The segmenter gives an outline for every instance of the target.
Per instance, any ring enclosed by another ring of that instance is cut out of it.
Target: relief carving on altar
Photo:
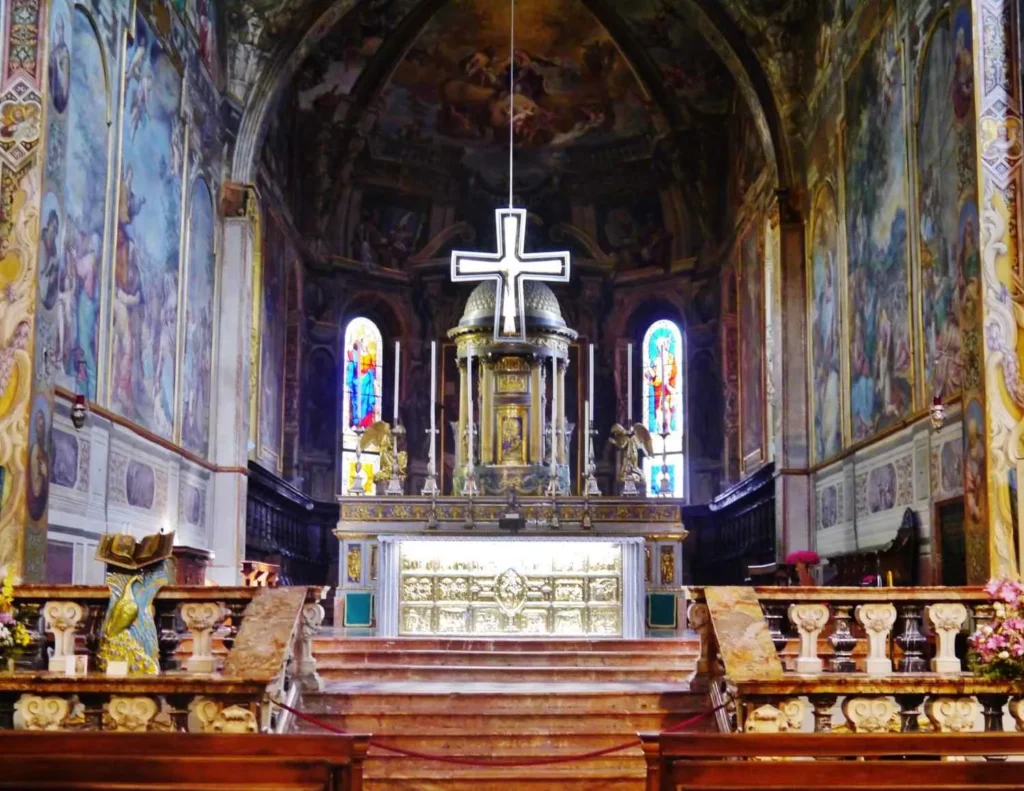
[[[499,451],[499,464],[521,466],[526,464],[526,451],[525,430],[527,422],[527,409],[521,405],[506,405],[497,409],[500,440]]]

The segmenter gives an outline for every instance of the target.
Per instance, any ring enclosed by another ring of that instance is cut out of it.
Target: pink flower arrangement
[[[1024,583],[1006,578],[992,579],[984,588],[993,605],[994,617],[991,622],[983,626],[970,638],[968,661],[971,670],[980,676],[992,680],[1012,681],[1024,679]]]

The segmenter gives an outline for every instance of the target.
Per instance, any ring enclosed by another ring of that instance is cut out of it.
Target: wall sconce
[[[77,394],[71,409],[70,415],[72,423],[76,430],[81,430],[85,423],[88,411],[87,405],[84,395]]]
[[[937,431],[943,427],[946,416],[946,409],[940,397],[936,396],[933,400],[930,410],[930,418],[933,429]]]

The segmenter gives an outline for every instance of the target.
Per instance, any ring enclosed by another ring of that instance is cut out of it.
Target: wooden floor
[[[400,640],[323,638],[316,641],[317,662],[327,685],[323,694],[305,697],[306,711],[346,730],[372,733],[377,742],[423,753],[484,760],[532,759],[588,753],[635,739],[637,732],[667,729],[707,708],[707,695],[690,687],[699,650],[696,639],[640,641],[404,639]],[[538,767],[468,767],[394,755],[372,745],[365,769],[366,791],[499,791],[549,789],[575,791],[643,791],[645,766],[640,747],[585,761]]]

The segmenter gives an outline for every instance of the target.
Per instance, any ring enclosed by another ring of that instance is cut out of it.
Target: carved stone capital
[[[64,665],[64,658],[74,654],[75,631],[84,618],[85,610],[83,606],[73,601],[49,601],[44,605],[42,614],[48,631],[52,632],[54,636],[54,651],[49,663],[49,669],[53,672],[60,671]]]
[[[181,606],[181,616],[187,628],[193,632],[214,630],[229,614],[229,610],[222,602],[188,602]]]
[[[892,673],[892,662],[886,655],[886,647],[888,638],[896,619],[896,607],[890,603],[870,603],[858,606],[855,613],[858,621],[864,628],[869,640],[869,650],[865,665],[866,674],[873,676],[884,676]]]
[[[103,729],[121,732],[147,732],[161,708],[153,698],[143,696],[133,697],[112,696],[103,706]]]
[[[791,604],[788,612],[790,621],[797,629],[800,635],[800,653],[796,662],[796,672],[803,674],[820,674],[823,669],[823,664],[817,653],[817,643],[818,637],[828,621],[830,612],[826,605],[818,603],[809,603],[805,604]]]
[[[26,693],[21,695],[14,705],[13,725],[15,730],[56,731],[84,724],[84,708],[76,695],[66,698],[55,696],[40,696]]]
[[[227,706],[222,702],[197,695],[189,704],[188,727],[189,732],[198,733],[255,733],[259,730],[256,716],[251,710],[239,705]]]
[[[937,731],[958,733],[976,731],[978,720],[982,712],[982,705],[972,697],[940,697],[929,699],[925,705],[925,714]]]
[[[851,730],[857,733],[884,733],[890,731],[894,723],[899,727],[899,719],[900,707],[894,700],[884,697],[854,697],[843,700],[842,709],[845,718]]]

